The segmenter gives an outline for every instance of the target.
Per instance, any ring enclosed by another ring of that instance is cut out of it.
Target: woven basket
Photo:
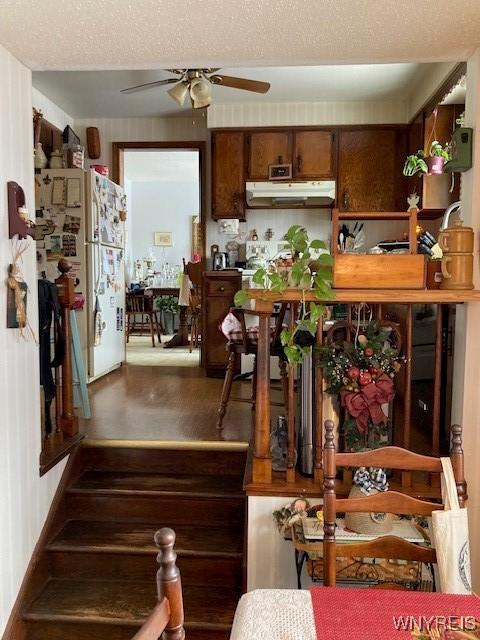
[[[362,534],[379,536],[389,533],[392,529],[394,514],[388,513],[362,512],[347,512],[345,515],[345,527],[357,533]],[[359,498],[366,497],[359,487],[355,485],[350,489],[349,498]],[[371,490],[370,496],[379,492],[376,490]]]

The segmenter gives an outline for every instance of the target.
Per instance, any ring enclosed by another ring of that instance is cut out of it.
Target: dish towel
[[[178,306],[188,306],[190,299],[190,281],[187,274],[183,273],[179,273],[179,289]]]

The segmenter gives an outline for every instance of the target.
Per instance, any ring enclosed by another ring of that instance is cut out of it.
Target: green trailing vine
[[[271,265],[267,268],[258,268],[253,277],[253,282],[260,287],[279,294],[284,293],[287,288],[300,288],[303,292],[298,316],[295,320],[295,324],[292,330],[285,328],[281,331],[280,340],[289,363],[296,364],[302,362],[304,356],[310,352],[311,344],[315,337],[318,321],[323,316],[325,309],[324,305],[314,302],[307,302],[305,298],[306,292],[313,291],[318,301],[332,299],[333,293],[331,286],[332,282],[332,268],[333,260],[324,241],[320,240],[309,240],[307,230],[300,225],[292,225],[283,238],[288,242],[292,260],[292,265]],[[248,291],[242,289],[236,293],[234,300],[236,306],[243,306],[249,299]]]

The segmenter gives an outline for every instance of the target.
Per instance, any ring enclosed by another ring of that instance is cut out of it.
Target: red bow
[[[382,373],[375,381],[368,384],[363,387],[358,391],[352,391],[342,390],[340,394],[342,406],[347,409],[350,415],[356,419],[357,425],[360,432],[364,433],[367,429],[370,420],[374,425],[385,424],[387,418],[382,409],[381,405],[391,401],[395,395],[393,381],[386,374]]]

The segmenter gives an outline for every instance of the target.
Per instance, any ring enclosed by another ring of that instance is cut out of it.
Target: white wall
[[[6,292],[4,284],[12,250],[12,242],[8,240],[7,199],[6,182],[12,179],[24,188],[28,209],[34,212],[33,175],[33,142],[31,72],[0,46],[0,164],[0,267],[2,271],[0,303],[0,437],[2,456],[0,467],[0,635],[4,628],[65,464],[58,465],[41,479],[39,475],[39,458],[41,443],[38,350],[34,342],[21,339],[17,330],[6,328]],[[23,275],[29,286],[28,313],[30,322],[37,336],[36,257],[33,240],[29,239],[29,248],[23,259]]]
[[[455,67],[457,63],[447,62],[442,62],[432,66],[428,66],[424,74],[420,76],[410,88],[408,108],[408,120],[410,121],[418,112],[433,96]]]
[[[162,262],[168,262],[171,266],[182,265],[182,257],[187,261],[192,257],[192,216],[199,214],[200,198],[198,164],[198,152],[179,152],[182,157],[180,170],[172,174],[167,164],[173,153],[166,154],[161,152],[154,153],[157,158],[155,170],[158,175],[147,180],[131,180],[129,187],[129,203],[130,233],[128,243],[128,251],[133,261],[138,258],[143,259],[151,249],[157,260],[156,271]],[[168,231],[172,233],[173,247],[162,247],[154,246],[154,235],[155,231]],[[136,152],[125,153],[125,179],[129,178],[129,166],[135,163]]]
[[[35,88],[32,88],[32,106],[39,110],[41,110],[44,117],[48,122],[62,131],[68,125],[73,126],[73,118],[59,107],[43,94]]]
[[[99,128],[102,155],[99,159],[92,161],[88,160],[88,164],[107,164],[111,169],[112,142],[145,141],[198,141],[207,140],[208,135],[205,118],[200,115],[194,119],[188,117],[160,118],[123,118],[101,119],[76,119],[74,123],[74,129],[85,144],[86,140],[85,127],[93,126]]]
[[[478,381],[480,377],[480,302],[457,306],[457,315],[454,354],[454,373],[452,399],[452,422],[463,425],[463,435],[465,459],[465,473],[468,486],[468,505],[472,562],[473,586],[477,593],[480,589],[480,548],[478,544],[480,537],[480,469],[478,462],[480,443],[479,419],[480,413],[480,395],[478,391]],[[462,174],[462,186],[461,193],[463,217],[466,225],[474,227],[475,235],[474,283],[476,290],[480,288],[479,237],[480,225],[480,50],[467,62],[467,88],[465,124],[474,128],[473,168]]]
[[[284,540],[277,529],[273,517],[273,512],[290,503],[298,497],[266,496],[249,496],[248,501],[248,519],[247,542],[248,546],[247,569],[247,591],[269,588],[283,588],[296,589],[297,581],[294,558],[294,550],[291,541]],[[302,576],[302,588],[308,588],[311,583],[304,564]],[[312,505],[320,503],[320,498],[310,500]]]
[[[225,127],[283,126],[307,126],[365,124],[395,124],[408,122],[408,101],[405,99],[388,102],[376,101],[326,102],[293,102],[271,103],[267,102],[255,103],[234,103],[224,104],[214,103],[207,109],[208,128]]]

